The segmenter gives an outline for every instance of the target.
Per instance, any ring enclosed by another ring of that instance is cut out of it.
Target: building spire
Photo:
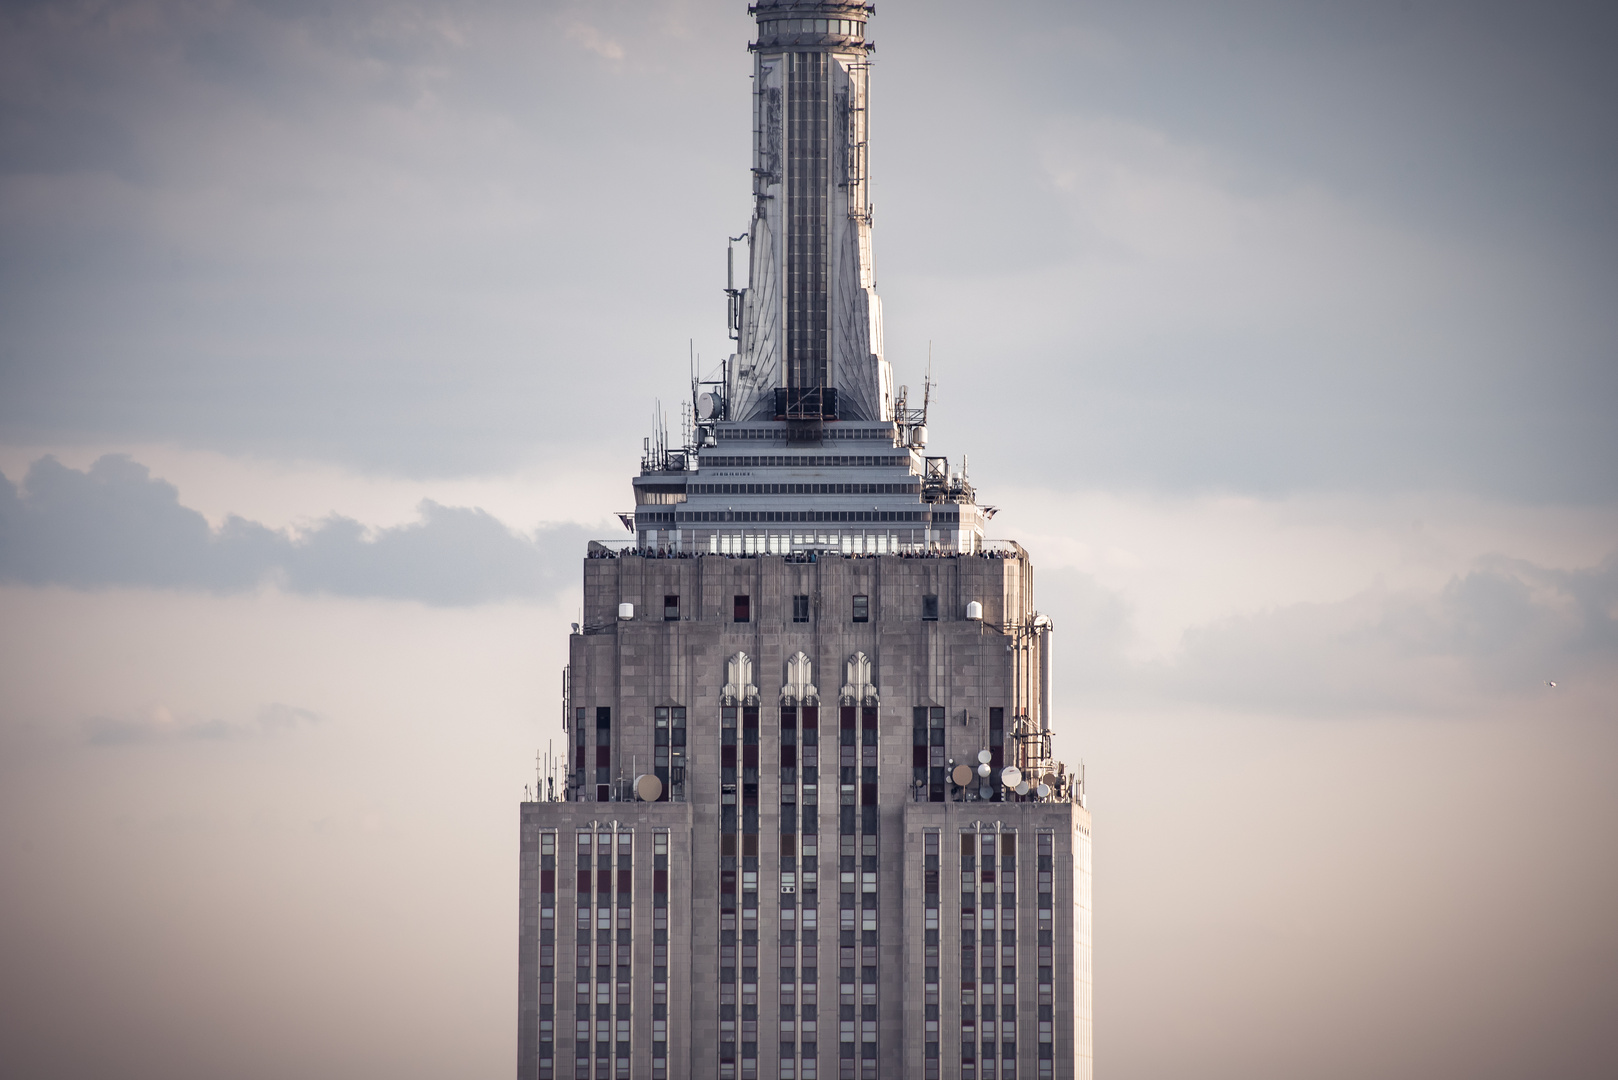
[[[881,307],[874,288],[870,236],[868,108],[869,53],[874,47],[864,35],[874,7],[864,3],[778,1],[753,5],[759,37],[749,46],[755,57],[753,178],[754,214],[749,230],[749,279],[734,312],[737,351],[729,368],[728,409],[731,419],[891,420],[893,380],[882,354]]]

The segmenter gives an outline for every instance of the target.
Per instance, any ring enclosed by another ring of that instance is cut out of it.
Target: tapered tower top
[[[725,420],[783,419],[814,424],[836,420],[890,420],[893,415],[891,376],[882,355],[881,316],[871,259],[867,90],[870,44],[865,29],[874,7],[863,3],[783,0],[750,7],[758,23],[758,39],[749,46],[755,56],[752,188],[753,218],[747,233],[749,274],[746,288],[731,288],[730,332],[738,347],[728,367]]]
[[[693,385],[691,441],[672,449],[663,432],[649,441],[635,485],[636,510],[621,516],[641,551],[790,554],[830,550],[851,554],[982,553],[993,507],[979,505],[965,465],[927,454],[927,390],[915,409],[902,386],[895,389],[882,349],[882,323],[872,264],[867,91],[871,44],[865,36],[873,5],[832,0],[766,0],[748,9],[758,21],[753,86],[752,220],[746,233],[748,278],[744,288],[729,284],[729,329],[736,346],[718,380]]]

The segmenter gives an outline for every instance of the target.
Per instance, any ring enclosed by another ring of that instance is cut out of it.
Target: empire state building
[[[926,406],[892,383],[872,269],[869,167],[870,4],[763,1],[754,6],[752,222],[745,236],[746,284],[726,288],[733,351],[713,380],[693,387],[693,425],[684,446],[648,440],[634,487],[631,546],[592,544],[583,561],[583,613],[569,640],[565,759],[520,807],[518,1080],[761,1080],[1073,1080],[1091,1077],[1091,827],[1082,774],[1054,757],[1052,621],[1034,608],[1032,560],[1018,543],[985,538],[989,518],[963,465],[929,453]]]

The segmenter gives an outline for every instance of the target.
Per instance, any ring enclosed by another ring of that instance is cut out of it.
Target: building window
[[[793,623],[808,623],[810,619],[809,595],[794,595],[793,600]]]
[[[685,777],[686,709],[678,706],[671,709],[671,771],[669,779],[672,795],[683,798]]]
[[[654,707],[653,756],[654,771],[663,786],[657,801],[669,801],[672,794],[683,796],[685,740],[685,708],[680,706],[668,707]]]
[[[680,599],[678,595],[665,595],[664,600],[664,617],[665,621],[678,621],[680,618]]]
[[[575,709],[573,742],[575,757],[574,767],[578,770],[577,777],[577,783],[581,785],[584,781],[584,771],[586,767],[587,741],[583,733],[586,729],[587,723],[586,719],[587,711],[583,706]]]
[[[609,800],[611,769],[611,707],[596,707],[596,739],[595,756],[596,801],[605,802]]]
[[[869,596],[861,594],[853,596],[852,621],[858,623],[864,623],[869,621]]]
[[[923,610],[922,617],[924,621],[937,621],[939,616],[938,613],[938,597],[934,595],[923,596]]]
[[[750,622],[750,595],[735,595],[733,602],[733,621],[737,623],[745,623]]]

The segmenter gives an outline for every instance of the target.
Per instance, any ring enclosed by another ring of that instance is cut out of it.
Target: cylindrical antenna
[[[1043,732],[1050,732],[1052,727],[1052,635],[1053,626],[1048,618],[1035,621],[1040,630],[1039,639],[1040,650],[1039,669],[1039,687],[1040,727]]]

